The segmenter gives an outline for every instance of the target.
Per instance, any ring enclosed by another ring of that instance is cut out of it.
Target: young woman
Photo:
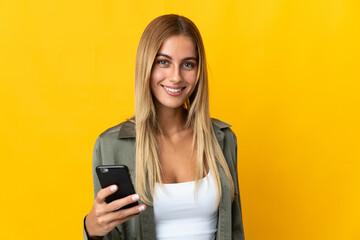
[[[237,147],[236,138],[229,125],[218,120],[209,118],[209,109],[207,69],[203,42],[197,27],[187,18],[176,15],[164,15],[153,20],[146,28],[141,38],[137,52],[135,76],[135,102],[136,112],[134,118],[109,129],[100,135],[95,144],[93,163],[93,169],[99,165],[127,164],[136,187],[137,194],[106,204],[105,198],[117,190],[117,185],[101,189],[94,170],[94,181],[95,199],[93,207],[84,222],[84,239],[197,239],[244,239],[237,175]],[[132,208],[116,211],[126,205],[139,200],[141,204]]]

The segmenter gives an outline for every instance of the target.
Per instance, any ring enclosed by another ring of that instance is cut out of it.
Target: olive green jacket
[[[216,237],[217,240],[231,240],[229,239],[243,240],[244,236],[237,171],[237,140],[229,125],[216,119],[212,119],[213,128],[219,144],[222,150],[229,167],[235,186],[235,199],[231,202],[231,192],[229,182],[222,168],[218,165],[220,176],[222,195],[219,205],[217,230]],[[133,182],[135,182],[135,122],[127,121],[107,130],[98,137],[95,144],[93,158],[93,172],[94,192],[95,196],[101,188],[95,170],[96,166],[101,165],[111,165],[122,164],[127,165]],[[155,240],[156,238],[153,207],[147,205],[147,209],[138,216],[129,220],[124,223],[119,225],[103,238],[106,240],[133,239],[140,240]],[[84,239],[87,239],[86,232],[84,229]]]

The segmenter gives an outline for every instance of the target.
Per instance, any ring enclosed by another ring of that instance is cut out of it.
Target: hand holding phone
[[[85,226],[89,237],[96,239],[106,235],[108,233],[118,225],[134,217],[147,208],[144,204],[138,205],[139,196],[135,193],[128,170],[126,166],[100,166],[96,168],[100,183],[103,188],[98,192],[94,201],[94,204],[90,212],[85,219]],[[100,171],[104,167],[109,170]]]

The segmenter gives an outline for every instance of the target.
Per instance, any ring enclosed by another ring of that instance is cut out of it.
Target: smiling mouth
[[[182,91],[184,88],[185,90],[185,87],[179,88],[173,88],[167,87],[163,85],[161,85],[164,89],[172,93],[178,93]]]

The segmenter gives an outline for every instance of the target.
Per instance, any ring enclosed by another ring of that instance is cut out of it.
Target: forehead
[[[176,36],[171,36],[166,39],[165,39],[158,52],[159,53],[165,54],[175,58],[177,57],[179,58],[196,57],[197,55],[195,46],[193,40],[189,37],[182,35],[174,35]]]

